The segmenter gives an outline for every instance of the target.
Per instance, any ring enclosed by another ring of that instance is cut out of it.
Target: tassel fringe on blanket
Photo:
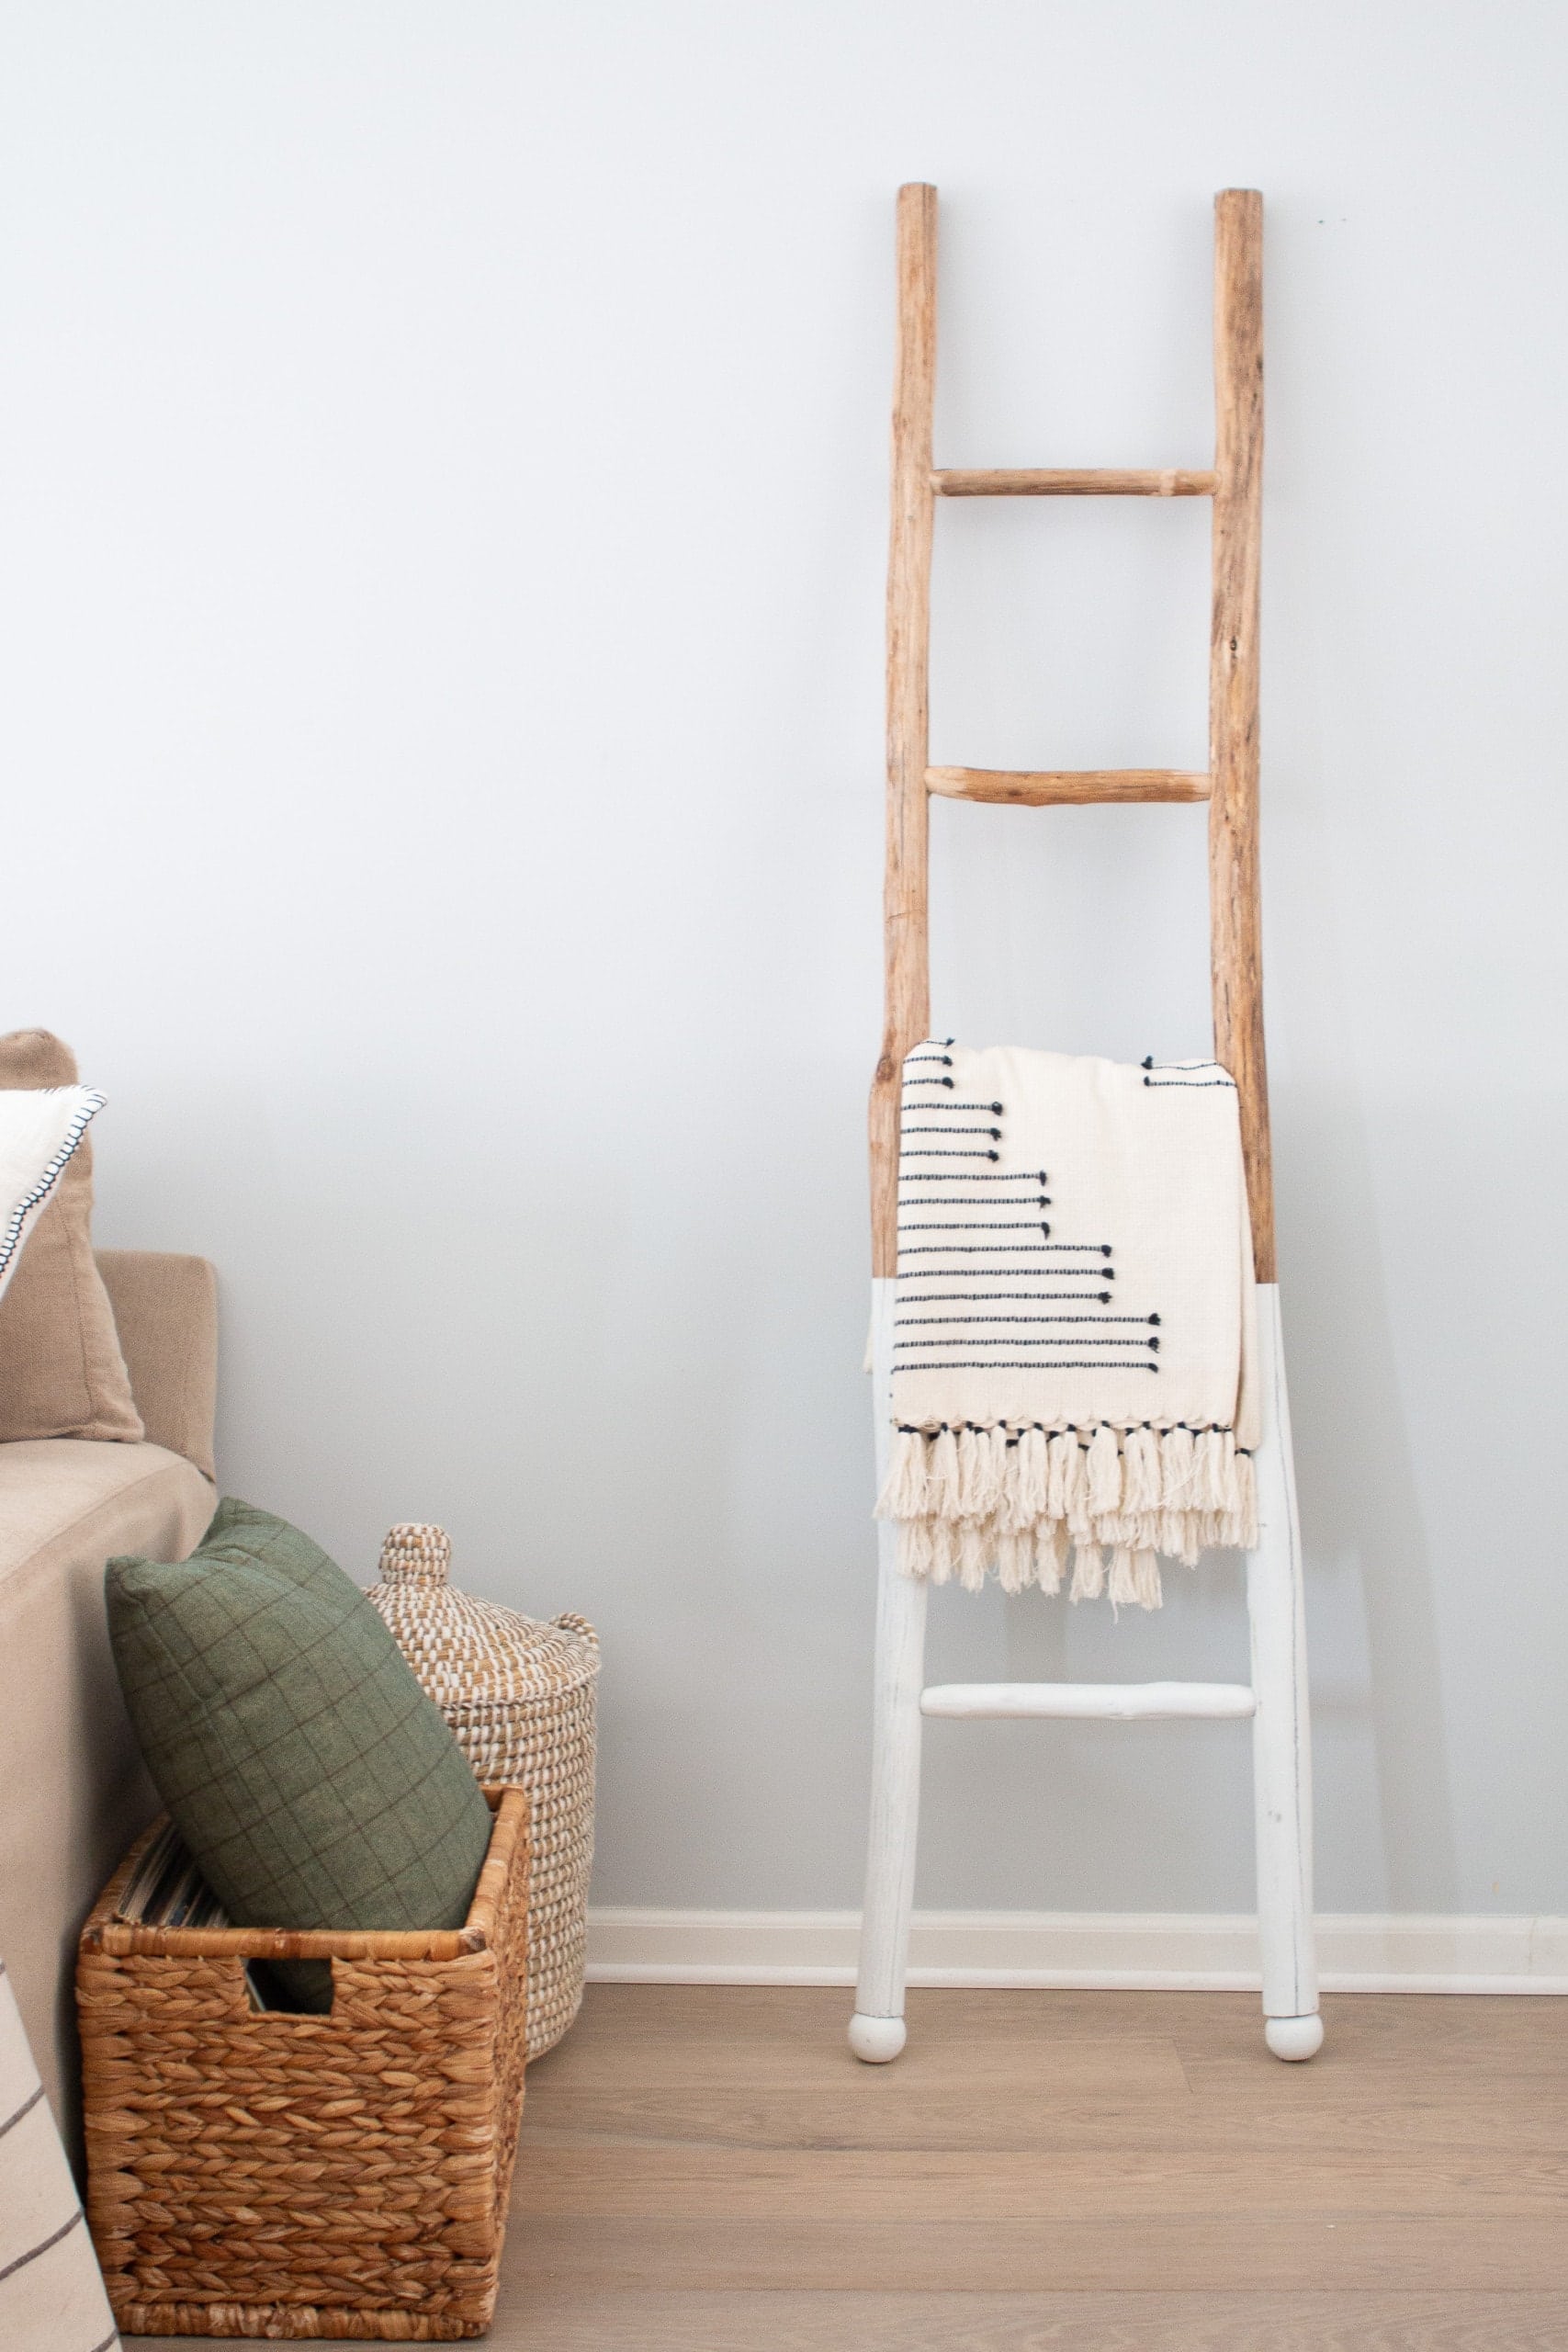
[[[1097,1429],[1026,1427],[896,1428],[878,1516],[898,1521],[900,1566],[909,1574],[979,1590],[993,1565],[1003,1590],[1015,1594],[1034,1585],[1049,1595],[1059,1593],[1072,1556],[1070,1598],[1155,1608],[1161,1602],[1160,1553],[1193,1566],[1205,1548],[1255,1545],[1257,1524],[1251,1455],[1236,1446],[1234,1429],[1138,1426],[1122,1430],[1103,1422]]]
[[[1005,1591],[1061,1590],[1071,1560],[1070,1598],[1152,1608],[1161,1603],[1159,1555],[1194,1565],[1204,1549],[1257,1544],[1252,1452],[1257,1441],[1253,1266],[1235,1085],[1214,1062],[1133,1066],[1011,1048],[966,1049],[946,1038],[918,1046],[904,1061],[888,1466],[877,1514],[898,1524],[900,1566],[910,1575],[978,1590],[993,1569]]]

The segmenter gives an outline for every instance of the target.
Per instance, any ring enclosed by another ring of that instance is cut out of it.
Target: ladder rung
[[[1211,777],[1206,772],[1148,770],[1043,772],[1001,771],[964,767],[927,767],[924,779],[931,793],[961,800],[1029,806],[1152,802],[1201,802],[1211,797]]]
[[[960,1684],[927,1687],[921,1694],[920,1712],[929,1716],[983,1718],[1039,1718],[1131,1720],[1155,1718],[1243,1719],[1257,1713],[1256,1694],[1249,1685],[1169,1680],[1142,1684],[1033,1683]]]
[[[1213,471],[1181,469],[933,469],[930,479],[934,493],[949,497],[998,496],[1142,496],[1168,498],[1213,495],[1218,479]]]

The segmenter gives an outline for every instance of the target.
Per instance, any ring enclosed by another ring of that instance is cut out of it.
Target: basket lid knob
[[[382,1580],[387,1583],[420,1583],[443,1586],[448,1582],[452,1544],[446,1531],[439,1526],[423,1523],[400,1523],[390,1528],[381,1549],[379,1566]]]

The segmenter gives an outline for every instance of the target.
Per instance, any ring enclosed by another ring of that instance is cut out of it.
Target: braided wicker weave
[[[406,1523],[390,1529],[380,1555],[381,1581],[368,1592],[425,1689],[441,1709],[479,1780],[521,1786],[529,1795],[531,1860],[527,2055],[534,2059],[562,2038],[581,2007],[586,1951],[586,1903],[592,1858],[596,1679],[600,1664],[598,1636],[587,1620],[569,1612],[545,1623],[456,1590],[449,1582],[451,1542],[440,1527]]]
[[[422,1933],[131,1926],[115,1920],[122,1892],[155,1828],[138,1842],[91,1914],[81,1940],[77,1979],[89,2177],[87,2212],[118,2324],[129,2334],[445,2341],[480,2335],[491,2319],[523,2096],[526,1968],[526,1803],[520,1790],[487,1790],[497,1818],[466,1926]],[[334,2002],[330,2017],[261,2011],[252,2006],[243,1966],[246,1958],[332,1958]]]

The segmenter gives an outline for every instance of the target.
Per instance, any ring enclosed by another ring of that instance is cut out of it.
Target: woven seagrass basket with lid
[[[527,2055],[533,2060],[561,2039],[581,2006],[585,1963],[587,1892],[592,1857],[596,1681],[600,1664],[598,1635],[588,1621],[569,1611],[546,1623],[456,1589],[450,1583],[451,1540],[439,1526],[403,1523],[389,1530],[380,1555],[380,1581],[368,1592],[424,1688],[442,1711],[480,1781],[525,1788],[530,1804]]]

